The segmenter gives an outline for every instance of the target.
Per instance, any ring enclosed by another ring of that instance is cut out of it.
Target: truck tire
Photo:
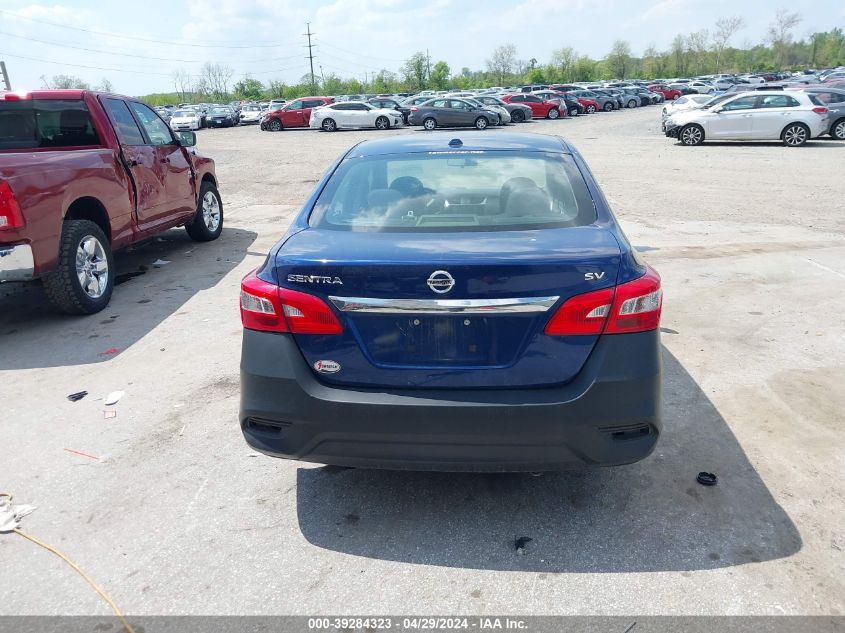
[[[98,313],[108,305],[114,288],[115,270],[113,256],[109,241],[99,226],[90,220],[67,220],[63,224],[59,247],[58,264],[56,270],[43,277],[42,283],[48,298],[61,313],[82,315]]]
[[[202,182],[196,213],[192,221],[184,226],[188,234],[194,241],[202,242],[212,241],[218,238],[222,232],[223,222],[223,204],[217,189],[211,182]]]

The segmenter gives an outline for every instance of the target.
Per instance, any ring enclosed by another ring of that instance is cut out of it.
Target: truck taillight
[[[647,267],[646,273],[642,277],[618,286],[577,295],[567,300],[555,313],[546,325],[545,334],[555,336],[613,334],[639,332],[653,330],[658,327],[662,308],[662,294],[660,277],[653,268]]]
[[[253,330],[277,332],[290,332],[296,334],[340,334],[343,329],[335,314],[329,306],[317,296],[291,290],[260,280],[253,271],[242,280],[240,300],[241,317],[244,328]]]
[[[14,194],[11,189],[10,185],[5,181],[0,181],[0,231],[5,230],[22,228],[25,223],[20,207]]]
[[[814,107],[812,111],[816,113],[821,115],[826,114],[829,112],[828,108],[824,107]]]

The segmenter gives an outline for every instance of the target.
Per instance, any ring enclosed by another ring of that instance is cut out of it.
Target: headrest
[[[368,206],[371,208],[386,208],[398,202],[402,199],[402,195],[397,191],[390,189],[374,189],[369,193],[368,200]]]
[[[75,109],[68,109],[62,111],[60,119],[60,126],[63,133],[74,132],[83,132],[87,130],[89,119],[88,111]]]
[[[513,190],[508,199],[504,214],[517,217],[549,215],[551,207],[549,196],[543,191],[536,187]]]

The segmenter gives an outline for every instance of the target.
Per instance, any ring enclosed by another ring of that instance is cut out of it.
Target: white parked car
[[[662,109],[662,115],[664,120],[675,113],[691,109],[698,108],[712,99],[713,97],[709,95],[691,94],[693,95],[685,95],[678,98],[673,101],[667,102]]]
[[[248,104],[243,106],[240,113],[240,122],[243,124],[259,123],[262,117],[264,112],[259,105]]]
[[[181,109],[174,112],[170,120],[170,126],[173,131],[185,131],[198,130],[202,127],[202,122],[200,113],[193,109]]]
[[[705,140],[782,140],[786,146],[799,146],[828,131],[828,109],[816,96],[799,91],[755,91],[751,93],[740,93],[710,107],[681,111],[670,116],[665,122],[665,134],[669,137],[676,138],[684,145],[699,145]]]
[[[347,101],[339,103],[334,103],[312,109],[309,122],[311,128],[332,131],[343,128],[375,128],[385,130],[391,127],[403,125],[403,115],[398,111],[386,108],[377,108],[368,103],[360,101]]]
[[[694,90],[700,94],[708,94],[713,92],[718,89],[712,84],[704,81],[697,80],[687,83],[688,87]]]

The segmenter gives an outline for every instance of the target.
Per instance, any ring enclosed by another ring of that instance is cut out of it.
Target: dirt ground
[[[530,122],[512,130],[565,135],[583,152],[629,238],[664,277],[665,432],[654,455],[638,464],[614,469],[546,475],[417,474],[333,469],[255,456],[243,441],[237,423],[240,326],[237,304],[240,277],[263,260],[328,164],[352,143],[384,133],[289,131],[263,134],[256,127],[200,131],[199,150],[217,159],[227,227],[219,242],[197,245],[178,229],[117,257],[120,272],[148,271],[122,280],[107,311],[89,318],[66,318],[51,313],[38,286],[0,286],[0,488],[39,508],[24,521],[25,529],[73,557],[131,614],[834,614],[845,614],[845,446],[841,434],[845,397],[845,145],[827,138],[793,150],[776,143],[721,143],[686,149],[659,134],[659,109],[655,107],[564,120]],[[76,574],[52,555],[16,535],[0,535],[0,614],[108,614],[108,608]],[[123,389],[115,418],[104,419],[104,395]],[[694,482],[702,469],[719,474],[719,485],[708,489]],[[517,556],[512,543],[519,535],[532,537],[525,556]],[[65,396],[83,389],[91,395],[73,404]]]

